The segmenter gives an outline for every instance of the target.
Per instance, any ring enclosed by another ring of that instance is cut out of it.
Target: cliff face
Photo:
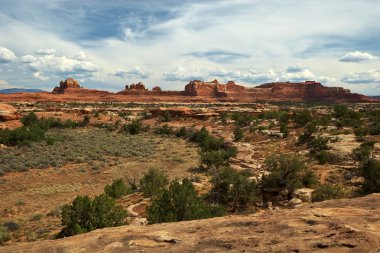
[[[252,88],[243,86],[230,81],[225,84],[220,83],[216,80],[209,82],[205,82],[198,80],[190,81],[185,87],[183,91],[164,91],[158,85],[149,91],[141,81],[136,84],[126,85],[125,89],[115,94],[105,91],[82,88],[76,80],[70,78],[60,82],[60,86],[54,88],[52,94],[63,94],[81,96],[91,96],[118,95],[128,95],[130,98],[135,97],[141,101],[155,99],[164,99],[169,101],[190,100],[219,101],[253,102],[258,100],[273,101],[324,101],[347,102],[372,102],[374,100],[366,96],[350,92],[350,90],[339,87],[327,87],[315,81],[309,81],[296,83],[284,82],[267,83]]]
[[[221,84],[216,80],[209,82],[204,82],[197,80],[195,80],[188,83],[185,87],[184,95],[189,96],[199,96],[219,98],[228,98],[237,100],[241,99],[264,100],[275,100],[310,101],[336,101],[359,102],[366,102],[371,100],[366,96],[350,92],[350,90],[339,87],[327,87],[318,82],[310,81],[296,83],[284,82],[268,83],[252,88],[248,88],[237,84],[230,80],[227,84]]]

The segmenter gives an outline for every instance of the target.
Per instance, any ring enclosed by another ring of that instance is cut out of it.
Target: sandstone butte
[[[377,100],[355,93],[351,93],[350,90],[339,87],[327,87],[318,82],[312,81],[298,82],[300,83],[282,82],[267,83],[254,87],[247,87],[237,84],[233,81],[230,81],[225,84],[220,83],[216,80],[209,82],[205,82],[198,80],[190,81],[185,87],[183,91],[168,91],[162,90],[159,86],[155,86],[152,90],[148,90],[142,82],[136,84],[126,85],[124,90],[116,93],[101,90],[82,88],[76,80],[69,78],[64,81],[61,81],[59,86],[54,88],[52,93],[28,93],[0,94],[0,101],[7,102],[12,102],[55,101],[59,102],[66,101],[104,101],[137,102],[239,102],[274,101],[289,101],[298,102],[319,101],[342,102],[376,102]]]

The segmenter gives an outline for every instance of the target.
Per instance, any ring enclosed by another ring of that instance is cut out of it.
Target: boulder
[[[5,121],[16,120],[19,118],[19,114],[18,116],[17,111],[13,106],[6,104],[0,104],[0,121]]]
[[[302,188],[295,190],[292,195],[293,198],[301,200],[303,202],[311,202],[312,198],[312,194],[314,191],[314,189],[308,188]]]

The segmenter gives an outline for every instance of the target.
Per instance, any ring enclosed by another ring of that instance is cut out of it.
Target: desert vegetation
[[[244,214],[267,209],[295,208],[308,202],[319,202],[332,199],[355,197],[379,191],[379,141],[377,129],[380,121],[378,108],[363,109],[345,105],[258,104],[261,110],[252,109],[253,105],[242,105],[236,112],[227,106],[221,108],[210,105],[194,105],[192,109],[196,114],[183,116],[165,111],[160,115],[153,116],[149,111],[152,105],[106,103],[89,114],[76,115],[74,120],[70,111],[64,120],[54,114],[42,113],[28,113],[21,118],[22,126],[14,130],[0,130],[0,142],[7,147],[0,149],[0,173],[5,178],[11,178],[18,173],[35,178],[52,173],[66,178],[65,183],[45,185],[30,181],[26,190],[34,196],[60,196],[58,200],[46,210],[36,207],[30,208],[31,203],[20,195],[12,197],[13,202],[5,203],[0,234],[0,243],[7,244],[20,241],[69,236],[101,228],[133,223],[135,219],[145,219],[148,224],[210,218],[232,214]],[[67,110],[83,106],[82,104],[67,104]],[[110,112],[105,108],[123,108],[124,111]],[[10,221],[19,226],[14,230],[9,229]],[[42,228],[36,233],[30,232],[37,229],[39,223]],[[87,107],[94,107],[98,104],[86,104]],[[207,113],[214,110],[219,113]],[[92,185],[96,191],[90,190]]]

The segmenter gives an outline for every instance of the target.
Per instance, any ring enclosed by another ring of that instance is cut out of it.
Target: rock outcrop
[[[139,91],[147,91],[147,89],[146,89],[144,84],[142,82],[138,82],[137,84],[126,85],[125,88],[125,90],[136,91],[134,90]]]
[[[32,253],[43,252],[332,252],[378,252],[380,244],[380,194],[373,194],[361,198],[332,200],[305,205],[292,209],[284,209],[269,211],[263,211],[249,215],[232,215],[210,219],[166,223],[143,226],[128,226],[100,229],[91,232],[57,240],[51,240],[23,243],[11,246],[0,247],[0,252],[28,252]]]
[[[60,86],[53,89],[53,93],[57,94],[61,94],[64,93],[66,89],[79,89],[81,88],[78,81],[72,78],[68,78],[64,81],[60,81]]]
[[[16,109],[12,106],[8,104],[0,104],[0,121],[7,121],[16,120],[20,117],[19,116]]]
[[[54,94],[69,94],[88,95],[105,95],[110,94],[109,92],[100,90],[91,89],[87,89],[80,86],[78,81],[72,78],[68,78],[64,81],[60,81],[60,85],[59,87],[55,87],[52,92]]]
[[[209,82],[204,82],[199,80],[195,80],[188,83],[185,87],[183,94],[187,96],[198,96],[220,98],[228,98],[237,100],[251,98],[252,100],[256,100],[303,101],[337,101],[360,102],[365,102],[370,100],[369,98],[363,95],[352,93],[347,89],[340,87],[327,87],[318,82],[312,81],[308,81],[297,83],[283,82],[267,83],[256,87],[250,88],[239,85],[232,81],[222,84],[216,80]]]

